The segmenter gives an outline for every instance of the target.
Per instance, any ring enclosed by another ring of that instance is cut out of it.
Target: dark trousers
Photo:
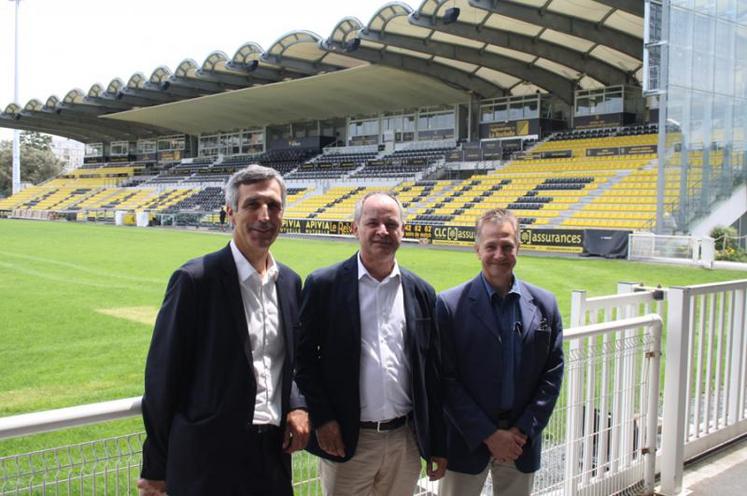
[[[196,463],[182,469],[193,471],[183,477],[167,478],[168,494],[174,496],[293,496],[292,484],[291,455],[282,452],[283,433],[278,427],[258,428],[249,426],[242,432],[236,433],[236,438],[226,443],[218,442],[186,458]]]
[[[246,494],[248,496],[293,496],[292,481],[291,456],[281,451],[283,434],[279,428],[271,428],[257,432],[251,429],[250,436],[254,449],[251,450],[250,459],[247,469],[250,473],[248,479],[252,482],[252,486]]]

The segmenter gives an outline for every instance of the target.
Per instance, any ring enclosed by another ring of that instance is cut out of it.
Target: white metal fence
[[[663,289],[640,288],[633,284],[619,284],[617,295],[586,299],[585,292],[574,292],[572,299],[571,325],[580,325],[589,322],[606,322],[651,312],[659,313],[665,320],[663,369],[659,372],[664,379],[661,426],[661,441],[659,453],[662,494],[671,495],[681,492],[684,463],[721,445],[747,433],[747,279],[729,282]]]
[[[747,323],[745,316],[747,280],[729,282],[685,287],[674,287],[669,290],[668,334],[667,338],[662,443],[667,449],[662,451],[662,491],[669,495],[681,491],[684,460],[691,459],[747,432]]]
[[[598,495],[621,494],[652,494],[654,486],[654,469],[657,440],[656,434],[658,413],[660,347],[661,343],[661,319],[656,313],[643,316],[571,328],[564,335],[569,348],[565,361],[566,369],[564,389],[543,440],[548,444],[543,450],[543,469],[538,473],[535,494]],[[563,469],[554,472],[556,479],[544,484],[543,475],[553,469],[553,462]]]

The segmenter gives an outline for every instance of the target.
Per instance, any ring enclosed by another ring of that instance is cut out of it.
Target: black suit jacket
[[[256,389],[251,350],[236,267],[229,245],[220,250],[188,262],[172,275],[156,323],[145,369],[145,391],[142,406],[147,437],[143,447],[142,477],[155,480],[166,479],[169,495],[244,494],[253,487],[245,468],[257,456],[256,443],[247,428],[253,421]],[[289,409],[302,406],[296,390],[291,406],[294,347],[293,326],[297,321],[301,282],[299,276],[282,264],[278,264],[279,272],[276,285],[286,356],[282,377],[282,420]]]
[[[347,461],[355,453],[359,436],[360,406],[359,375],[360,371],[361,333],[358,293],[358,275],[357,254],[342,263],[316,271],[307,278],[302,295],[301,321],[296,380],[307,404],[312,425],[316,428],[331,420],[338,420],[347,456],[343,458],[331,456],[319,448],[315,435],[311,436],[307,449],[318,456],[337,461]],[[440,356],[441,344],[434,316],[435,292],[429,284],[407,270],[400,268],[406,320],[405,348],[411,363],[411,389],[416,436],[421,455],[427,459],[433,456],[446,456],[445,429],[442,407],[442,389]]]

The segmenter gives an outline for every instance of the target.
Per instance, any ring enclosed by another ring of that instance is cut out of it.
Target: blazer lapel
[[[495,314],[490,301],[480,274],[471,281],[468,294],[472,307],[472,315],[477,317],[494,336],[500,343],[502,341]]]
[[[233,328],[237,335],[249,365],[253,367],[253,360],[246,319],[238,278],[238,275],[230,246],[226,246],[221,253],[221,263],[224,273],[221,280],[229,312],[234,323]]]
[[[403,304],[405,312],[405,328],[404,343],[406,352],[412,351],[416,350],[415,341],[417,334],[416,330],[418,317],[416,313],[417,303],[417,296],[415,293],[414,286],[408,275],[400,268],[402,291],[403,289]],[[424,338],[428,336],[425,334]]]
[[[521,311],[522,323],[522,341],[526,341],[529,335],[533,334],[539,323],[538,324],[539,313],[537,312],[537,308],[533,302],[533,297],[527,286],[520,282],[521,286],[521,297],[519,301]]]
[[[293,288],[288,284],[291,282],[286,275],[286,271],[282,266],[278,265],[279,272],[276,282],[276,291],[279,309],[279,314],[280,320],[279,324],[282,330],[282,335],[284,339],[284,345],[286,356],[285,364],[294,363],[294,352],[293,327],[295,323],[292,321],[291,310],[287,300],[287,296],[293,294]]]
[[[344,293],[345,306],[341,307],[349,314],[351,332],[350,339],[354,346],[358,346],[357,362],[359,365],[360,355],[361,329],[360,320],[360,311],[358,289],[358,268],[357,253],[344,262],[342,266],[342,280],[341,289]]]

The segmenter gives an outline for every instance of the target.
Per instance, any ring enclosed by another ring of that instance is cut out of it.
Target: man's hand
[[[430,481],[436,481],[442,478],[445,474],[447,466],[447,459],[442,457],[431,457],[428,461],[426,467],[426,472],[428,476]]]
[[[345,447],[342,438],[340,428],[338,422],[333,420],[326,423],[316,429],[316,434],[319,445],[322,450],[331,455],[341,457],[345,457]]]
[[[498,429],[482,442],[485,443],[494,459],[501,463],[511,460],[516,460],[522,453],[522,449],[526,442],[526,436],[520,433],[515,427],[510,430],[506,430]]]
[[[138,479],[137,484],[138,492],[139,496],[166,496],[166,482],[163,480],[158,480]]]
[[[509,431],[515,435],[520,437],[523,441],[522,446],[522,448],[525,443],[526,445],[527,437],[527,436],[521,432],[518,428],[514,426],[509,429]]]
[[[284,438],[282,447],[283,451],[290,454],[296,451],[304,449],[309,439],[310,429],[308,417],[308,413],[304,410],[300,409],[289,411],[286,418],[286,426],[284,434]]]

